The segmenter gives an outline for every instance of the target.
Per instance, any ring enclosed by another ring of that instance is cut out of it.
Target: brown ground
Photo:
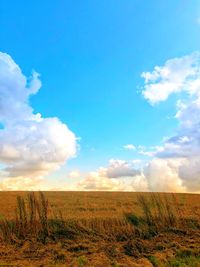
[[[137,235],[133,237],[134,228],[125,218],[123,214],[132,213],[142,217],[142,211],[138,204],[137,197],[138,193],[94,192],[46,192],[45,195],[48,198],[52,211],[61,210],[66,220],[76,220],[89,229],[94,229],[101,233],[98,237],[88,234],[81,234],[73,238],[67,238],[56,241],[48,240],[47,244],[44,245],[34,240],[17,241],[13,244],[7,244],[4,242],[0,242],[0,266],[79,266],[114,266],[112,267],[127,266],[200,266],[200,229],[199,225],[193,225],[189,228],[182,227],[165,232],[164,230],[154,236],[140,237]],[[190,194],[176,194],[181,212],[181,216],[200,222],[200,195]],[[0,218],[5,217],[11,219],[14,217],[16,204],[16,195],[26,195],[26,192],[0,192]],[[148,193],[143,194],[148,197]]]

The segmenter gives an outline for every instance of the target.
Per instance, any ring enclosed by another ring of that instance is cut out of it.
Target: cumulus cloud
[[[133,162],[131,163],[124,160],[121,160],[111,159],[108,166],[105,170],[106,176],[110,178],[128,177],[133,176],[135,176],[140,173],[139,172],[137,169],[135,169]]]
[[[89,173],[85,178],[78,183],[78,189],[82,190],[107,191],[146,191],[148,190],[146,181],[140,170],[134,167],[134,162],[128,162],[124,160],[111,159],[107,167],[100,167],[97,171]],[[129,180],[129,182],[126,181]],[[138,165],[138,160],[137,163]]]
[[[179,191],[200,192],[200,123],[200,53],[198,52],[182,57],[168,60],[163,66],[155,67],[153,72],[148,72],[141,74],[145,79],[145,84],[143,92],[144,97],[152,104],[166,100],[172,93],[186,92],[183,98],[180,94],[180,98],[176,104],[177,111],[175,117],[178,121],[178,127],[175,135],[165,140],[162,146],[157,147],[150,155],[155,157],[148,165],[145,170],[145,175],[149,185],[150,190],[173,191]]]
[[[167,60],[163,66],[156,66],[152,72],[146,72],[141,75],[145,80],[143,94],[144,98],[152,104],[158,103],[167,100],[171,94],[179,94],[179,99],[176,104],[176,113],[174,117],[177,119],[178,125],[176,132],[173,136],[164,139],[162,145],[150,147],[138,146],[136,151],[141,154],[152,158],[146,163],[136,160],[129,161],[116,159],[111,159],[106,167],[101,167],[94,172],[91,172],[78,182],[77,189],[89,191],[154,191],[177,192],[200,192],[200,111],[200,52],[195,53],[178,58]],[[132,144],[127,144],[122,148],[130,150],[136,149]],[[15,155],[14,151],[11,152]]]
[[[200,54],[197,52],[190,55],[178,58],[168,60],[163,66],[155,67],[153,72],[148,72],[141,74],[145,81],[143,95],[152,105],[162,101],[166,101],[171,94],[185,92],[187,97],[184,96],[184,100],[180,99],[176,104],[177,110],[175,117],[177,118],[179,126],[175,135],[163,140],[163,145],[149,147],[139,146],[137,148],[138,153],[152,158],[146,164],[142,164],[141,161],[135,160],[130,161],[111,159],[107,167],[101,167],[96,172],[92,172],[79,183],[79,188],[86,190],[104,190],[127,191],[154,191],[177,192],[196,192],[200,191],[200,126]],[[125,149],[132,150],[137,149],[131,144],[122,146]]]
[[[107,177],[102,175],[102,173],[97,171],[98,172],[92,172],[85,178],[79,182],[77,187],[79,190],[94,191],[122,191],[124,190],[124,186],[122,182],[116,179]]]
[[[184,91],[191,95],[199,94],[200,78],[200,71],[199,67],[200,63],[200,52],[195,52],[195,53],[178,58],[174,58],[166,61],[166,63],[162,66],[155,66],[153,72],[143,72],[141,76],[145,79],[144,89],[142,93],[143,93],[144,98],[148,100],[152,104],[167,100],[170,95],[174,93],[184,92]]]
[[[68,129],[67,125],[63,123],[56,117],[48,118],[43,118],[41,114],[35,112],[28,102],[31,95],[37,94],[41,86],[41,82],[38,73],[33,72],[31,77],[27,79],[22,72],[20,68],[13,60],[10,56],[4,53],[0,53],[0,122],[3,126],[0,130],[0,161],[4,174],[7,178],[0,184],[0,188],[6,188],[6,183],[10,187],[11,183],[15,184],[20,184],[18,180],[22,180],[22,187],[32,181],[39,181],[41,177],[55,170],[63,164],[70,158],[76,156],[76,138],[73,132]]]
[[[43,180],[41,177],[29,178],[31,177],[22,177],[18,176],[20,177],[11,178],[7,178],[3,179],[3,180],[0,184],[0,190],[5,191],[10,191],[14,190],[18,191],[25,190],[39,190],[39,187],[41,183]]]
[[[154,191],[177,192],[200,192],[200,53],[196,52],[179,58],[168,59],[163,66],[155,66],[153,72],[145,72],[141,74],[144,79],[144,88],[142,93],[145,99],[152,105],[167,100],[171,94],[179,94],[179,99],[176,104],[176,113],[174,117],[177,118],[178,126],[174,135],[164,139],[162,145],[150,147],[138,146],[136,151],[140,154],[151,157],[148,163],[136,165],[136,161],[128,162],[124,160],[110,160],[108,167],[100,168],[95,172],[91,173],[79,183],[79,187],[85,190],[103,190],[138,191]],[[123,146],[126,149],[134,149],[131,144]]]
[[[181,164],[181,160],[179,159],[166,159],[154,158],[154,159],[150,161],[144,169],[144,174],[146,178],[148,185],[148,187],[150,191],[178,192],[185,192],[187,188],[183,185],[183,181],[181,179],[179,175],[179,168]]]
[[[149,187],[146,176],[144,175],[142,171],[141,172],[141,173],[133,177],[132,176],[131,182],[128,183],[126,187],[126,191],[144,192],[148,192],[149,191]]]

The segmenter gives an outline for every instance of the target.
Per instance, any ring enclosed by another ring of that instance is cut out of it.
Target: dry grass
[[[3,217],[0,222],[0,237],[2,241],[9,243],[13,243],[18,240],[25,240],[28,238],[35,238],[45,243],[46,239],[48,235],[48,200],[46,200],[44,194],[40,192],[38,197],[35,196],[34,192],[27,194],[27,197],[25,198],[21,196],[17,196],[15,215],[15,218],[11,219],[5,218]]]
[[[194,245],[200,241],[200,195],[185,194],[141,193],[122,193],[62,192],[28,193],[22,192],[1,192],[0,227],[0,257],[5,261],[1,264],[15,262],[19,258],[19,266],[40,266],[36,264],[47,266],[67,266],[88,266],[137,266],[148,266],[148,264],[168,264],[161,256],[155,256],[155,253],[162,250],[162,255],[169,255],[172,259],[176,256],[175,252],[183,246]],[[5,247],[16,252],[14,261],[12,255],[3,253]],[[45,258],[40,258],[40,250],[45,254]],[[164,241],[168,244],[175,242],[171,247],[167,247]],[[161,261],[154,257],[161,257]],[[22,262],[24,256],[26,263]],[[28,264],[27,259],[32,259]]]

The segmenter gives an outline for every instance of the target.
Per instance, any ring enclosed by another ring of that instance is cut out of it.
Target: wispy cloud
[[[132,144],[126,144],[128,145],[124,145],[123,148],[127,150],[136,150],[136,147]]]

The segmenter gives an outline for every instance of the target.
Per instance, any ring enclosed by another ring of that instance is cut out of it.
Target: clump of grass
[[[13,222],[3,218],[1,221],[0,226],[1,239],[4,241],[8,241],[6,242],[11,243],[11,241],[13,238],[13,233],[15,230],[15,226]]]
[[[77,261],[78,267],[81,267],[86,266],[87,262],[87,260],[85,256],[79,256],[77,259]]]
[[[71,220],[64,219],[61,211],[54,212],[50,212],[49,203],[44,194],[45,193],[40,192],[37,194],[33,192],[27,195],[27,197],[17,196],[16,205],[16,212],[15,219],[11,220],[0,218],[0,240],[9,243],[19,242],[19,241],[23,242],[28,239],[29,240],[33,239],[41,242],[45,244],[48,239],[55,241],[59,241],[63,238],[68,239],[74,239],[78,236],[91,236],[100,236],[100,231],[97,235],[97,226],[102,230],[104,226],[104,222],[103,220],[94,227],[92,219],[89,224],[84,224],[84,222],[80,220],[75,219]],[[112,224],[110,225],[115,225],[111,220]],[[109,228],[109,225],[106,226]]]
[[[147,258],[151,263],[154,267],[158,267],[161,266],[160,263],[159,259],[152,255],[148,255],[150,256],[147,256]]]
[[[115,258],[118,254],[118,251],[116,245],[112,244],[112,245],[109,246],[109,245],[106,246],[105,251],[107,255],[111,258]]]
[[[175,258],[170,260],[166,265],[166,267],[188,267],[186,266],[193,267],[199,267],[200,265],[200,259],[195,257],[190,257],[186,258]]]
[[[178,201],[174,194],[154,193],[146,195],[142,194],[138,195],[137,203],[142,213],[141,215],[137,215],[129,212],[124,214],[125,217],[128,223],[132,225],[134,229],[135,236],[144,238],[149,239],[163,231],[171,231],[178,234],[185,234],[185,230],[190,229],[188,228],[195,229],[199,229],[200,225],[199,226],[199,221],[195,218],[188,218],[184,217],[183,212],[183,206],[181,209]]]
[[[180,258],[185,258],[194,256],[195,257],[199,256],[198,257],[200,258],[200,249],[193,249],[187,248],[183,248],[181,249],[176,252],[176,256]]]
[[[39,192],[39,201],[36,201],[36,206],[38,214],[41,231],[40,229],[40,236],[43,242],[45,243],[46,239],[47,238],[49,234],[48,221],[48,200],[47,200],[42,192]]]
[[[24,240],[27,238],[36,238],[45,243],[46,239],[49,235],[48,216],[48,202],[42,192],[40,192],[37,198],[34,192],[27,194],[27,199],[20,196],[17,197],[16,214],[15,219],[13,220],[1,219],[0,224],[0,236],[2,240],[11,243],[16,239],[20,240]]]
[[[151,203],[144,195],[139,195],[138,198],[138,203],[139,205],[142,209],[145,219],[146,222],[148,226],[154,226],[155,224],[154,217],[152,212]]]
[[[28,224],[27,219],[27,211],[25,203],[25,201],[21,196],[17,196],[17,204],[16,217],[15,230],[18,237],[18,238],[23,239],[25,238],[26,233]]]
[[[60,263],[64,263],[62,264],[66,263],[66,258],[65,254],[61,253],[56,253],[54,256],[54,263],[57,263],[55,264]]]
[[[131,256],[135,258],[137,258],[141,256],[142,254],[146,254],[150,252],[150,249],[141,239],[137,238],[136,239],[130,240],[129,240],[125,243],[123,247],[124,249],[124,253],[129,256]]]
[[[200,266],[200,250],[196,249],[187,249],[183,248],[183,249],[177,251],[176,255],[174,258],[170,259],[166,265],[166,266],[171,267],[188,266],[192,267],[196,267]]]
[[[158,243],[155,247],[155,249],[159,251],[163,251],[165,248],[165,247],[162,243]]]
[[[129,222],[133,225],[135,226],[139,226],[142,222],[141,217],[140,219],[137,215],[130,213],[126,213],[125,216],[128,221]]]
[[[120,267],[122,266],[117,263],[115,261],[113,264],[112,262],[112,267]]]
[[[178,224],[178,218],[176,208],[176,204],[174,201],[174,196],[172,195],[166,194],[162,195],[157,193],[153,193],[148,197],[142,194],[138,196],[138,203],[143,213],[143,224],[146,224],[148,231],[149,234],[153,235],[163,230],[169,230],[169,229],[177,226]],[[134,220],[131,221],[130,216],[129,217],[129,221],[133,223],[131,224],[137,225],[138,221],[136,220],[135,216],[133,216]]]

